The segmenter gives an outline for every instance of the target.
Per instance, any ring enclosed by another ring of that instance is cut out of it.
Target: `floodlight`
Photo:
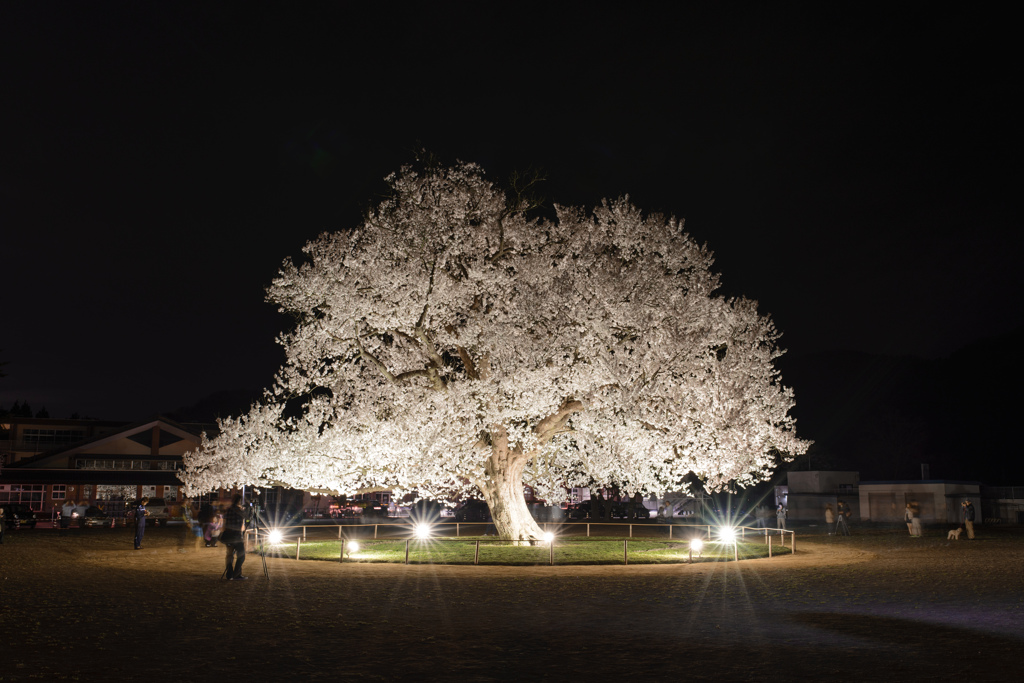
[[[724,527],[719,529],[719,538],[722,543],[731,544],[736,542],[736,530],[731,527]]]
[[[415,526],[415,534],[416,538],[421,540],[426,539],[430,537],[431,527],[429,524],[424,523],[420,523]]]
[[[283,538],[282,532],[278,529],[274,529],[269,532],[268,537],[269,543],[274,544],[278,544],[282,542]]]
[[[359,552],[360,546],[358,542],[354,540],[350,540],[347,544],[347,549],[350,554]]]
[[[704,543],[702,539],[698,538],[693,538],[690,542],[690,550],[700,552],[702,549]]]
[[[555,536],[553,532],[545,532],[543,535],[543,540],[547,543],[553,543]]]

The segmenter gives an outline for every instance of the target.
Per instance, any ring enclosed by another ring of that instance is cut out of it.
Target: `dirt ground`
[[[180,527],[147,530],[145,549],[134,552],[127,529],[9,531],[0,552],[0,681],[318,681],[436,680],[440,681],[599,680],[766,680],[912,681],[916,680],[1015,681],[1024,679],[1024,529],[983,527],[976,541],[948,541],[938,528],[921,540],[895,530],[863,531],[845,540],[798,529],[796,555],[769,559],[688,565],[509,567],[369,565],[268,559],[269,580],[263,576],[260,556],[248,555],[245,582],[222,582],[223,551],[196,546]]]

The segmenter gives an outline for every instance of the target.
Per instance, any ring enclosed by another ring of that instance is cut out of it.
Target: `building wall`
[[[788,518],[794,520],[825,523],[826,515],[825,511],[827,505],[831,505],[834,516],[838,508],[838,501],[842,500],[849,506],[851,514],[849,521],[856,521],[862,519],[860,499],[856,493],[848,495],[833,493],[797,493],[789,492]]]
[[[966,498],[971,499],[975,507],[976,518],[975,523],[982,523],[979,485],[970,483],[937,481],[894,481],[861,483],[860,488],[860,502],[863,519],[875,522],[903,522],[907,503],[914,504],[923,523],[943,523],[958,524],[960,520],[961,501]]]
[[[841,488],[856,487],[859,482],[859,472],[853,471],[791,471],[786,474],[789,493],[833,493]]]

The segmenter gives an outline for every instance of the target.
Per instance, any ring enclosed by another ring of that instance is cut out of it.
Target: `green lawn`
[[[626,553],[630,564],[653,564],[689,562],[691,553],[686,542],[664,540],[580,537],[559,539],[554,544],[554,564],[623,564]],[[457,539],[410,540],[408,544],[408,563],[413,564],[474,564],[479,540],[479,564],[504,565],[523,565],[550,564],[551,550],[547,544],[532,546],[518,546],[489,537],[464,537]],[[345,555],[345,562],[405,563],[406,559],[406,540],[359,540],[359,550]],[[342,541],[334,540],[306,540],[300,544],[299,559],[339,561]],[[733,546],[708,541],[701,552],[693,555],[693,562],[734,560]],[[768,545],[761,543],[739,542],[738,548],[739,559],[768,557]],[[297,543],[293,542],[267,547],[268,555],[295,559]],[[772,548],[773,555],[792,552],[788,547],[781,547],[775,538]]]

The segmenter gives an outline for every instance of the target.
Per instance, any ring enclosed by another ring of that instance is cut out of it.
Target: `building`
[[[781,504],[788,509],[788,518],[794,520],[824,522],[826,505],[831,505],[833,511],[837,510],[837,501],[842,500],[849,506],[853,519],[859,519],[859,471],[789,471],[787,475],[787,486],[776,486],[776,504]]]
[[[70,419],[64,420],[45,418],[15,417],[1,417],[0,422],[0,467],[14,464],[25,459],[53,449],[95,437],[124,427],[128,423],[81,419]]]
[[[983,522],[988,523],[1005,523],[1024,524],[1024,487],[1018,486],[1000,486],[996,487],[982,486],[981,490],[983,510]]]
[[[903,523],[906,505],[913,505],[922,523],[941,523],[960,524],[961,501],[970,499],[976,510],[975,524],[982,524],[980,483],[942,480],[897,480],[861,482],[859,490],[861,519],[865,521]]]
[[[108,514],[116,517],[123,513],[126,502],[140,497],[163,498],[171,508],[171,517],[180,516],[183,499],[181,483],[177,476],[185,452],[199,448],[203,425],[184,425],[159,416],[131,424],[90,421],[14,418],[5,422],[8,438],[5,443],[7,463],[0,472],[0,502],[25,503],[41,517],[51,516],[68,499],[87,505],[103,504]]]

